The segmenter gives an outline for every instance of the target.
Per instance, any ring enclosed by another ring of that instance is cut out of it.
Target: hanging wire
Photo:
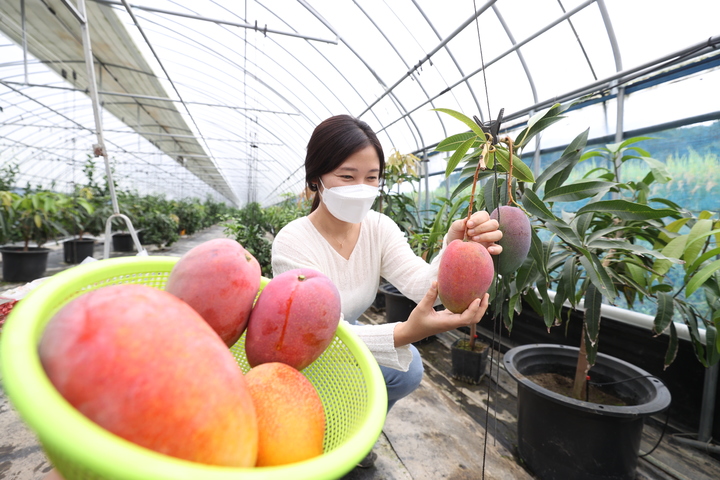
[[[489,377],[492,378],[493,370],[493,356],[498,357],[495,359],[498,363],[498,376],[499,374],[499,341],[496,350],[496,326],[498,323],[498,302],[494,302],[493,309],[493,326],[491,342],[490,361],[490,368]],[[487,390],[485,418],[485,432],[483,445],[482,468],[482,479],[485,479],[485,472],[487,449],[487,443],[491,393],[492,386],[488,385]],[[475,19],[480,55],[488,117],[490,119],[490,105],[484,58],[478,16]],[[495,182],[493,194],[498,197],[496,204],[499,204],[499,188],[497,180],[497,162],[493,162],[493,167]],[[496,405],[494,405],[495,432],[494,433],[495,439],[497,436],[497,412]],[[495,284],[496,298],[499,291],[499,276],[496,275]],[[500,379],[496,379],[495,385],[494,398],[497,398],[497,386]],[[474,11],[477,11],[476,1],[473,0],[473,5]],[[499,207],[497,221],[499,222]],[[502,302],[499,309],[502,310]],[[491,139],[492,142],[497,139]],[[497,351],[497,356],[494,352]]]

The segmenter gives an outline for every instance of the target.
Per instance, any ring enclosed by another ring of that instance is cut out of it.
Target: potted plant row
[[[523,211],[532,224],[528,256],[516,270],[499,276],[491,290],[491,304],[502,306],[499,317],[511,333],[514,319],[527,307],[540,315],[548,329],[562,328],[569,308],[581,311],[583,325],[579,348],[545,344],[519,346],[505,353],[504,365],[518,383],[518,455],[539,478],[634,479],[644,418],[669,408],[670,393],[660,380],[625,361],[599,353],[601,304],[622,299],[630,306],[639,301],[656,303],[657,311],[651,335],[668,334],[667,365],[673,361],[678,342],[674,316],[687,325],[698,360],[707,367],[719,361],[716,326],[720,321],[720,261],[716,260],[720,227],[717,212],[691,213],[667,199],[651,197],[651,184],[670,181],[664,166],[636,144],[646,138],[634,138],[585,152],[588,132],[583,132],[536,178],[518,154],[531,138],[561,119],[567,106],[557,105],[534,116],[515,139],[504,138],[484,160],[488,167],[478,175],[487,182],[475,206],[490,211],[503,204]],[[442,110],[466,124],[471,131],[449,137],[437,149],[451,153],[447,174],[462,164],[461,181],[447,203],[459,198],[471,183],[488,136],[477,123],[459,112]],[[645,165],[647,174],[640,180],[622,180],[621,171],[629,161]],[[687,299],[695,292],[704,291],[708,309],[700,309]],[[683,283],[675,286],[666,274],[674,267],[684,269]],[[546,379],[569,385],[563,393]],[[701,342],[700,329],[705,329],[706,343]],[[595,160],[596,168],[582,168]],[[600,401],[596,393],[613,399]]]
[[[45,243],[51,239],[55,239],[58,233],[68,234],[56,214],[65,199],[64,195],[53,192],[29,192],[23,195],[8,191],[1,191],[0,196],[1,207],[0,214],[0,227],[4,246],[0,247],[3,261],[3,279],[7,282],[28,282],[41,277],[46,272],[48,255],[51,250],[44,247]],[[22,242],[21,246],[11,245],[5,245],[10,242]]]

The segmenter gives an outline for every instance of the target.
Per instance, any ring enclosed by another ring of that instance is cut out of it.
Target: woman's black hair
[[[314,130],[308,143],[305,164],[306,182],[311,191],[317,192],[320,176],[336,170],[349,156],[371,145],[376,151],[379,159],[380,173],[379,178],[383,175],[385,163],[382,147],[374,131],[363,121],[348,115],[338,115],[329,118],[320,123]],[[320,198],[317,193],[313,200],[311,212],[319,206]]]

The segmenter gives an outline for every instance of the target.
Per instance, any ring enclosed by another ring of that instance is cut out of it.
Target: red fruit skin
[[[495,257],[497,264],[497,272],[501,275],[508,275],[518,270],[527,257],[531,244],[531,233],[532,229],[529,218],[525,212],[518,207],[508,206],[501,206],[499,212],[500,216],[499,223],[499,229],[503,234],[502,239],[496,243],[503,247],[503,251]],[[491,212],[490,217],[492,219],[498,220],[498,210],[497,208]]]
[[[250,393],[253,399],[258,419],[259,434],[257,466],[277,466],[301,461],[322,455],[325,427],[325,415],[322,402],[314,386],[302,373],[290,366],[279,362],[274,362],[258,365],[247,372],[246,379]]]
[[[313,269],[302,268],[288,271],[273,278],[263,289],[251,313],[245,340],[246,356],[251,367],[270,362],[281,362],[300,370],[308,366],[322,354],[334,337],[341,313],[341,304],[339,292],[334,284],[327,276]]]
[[[81,413],[104,429],[140,446],[175,457],[206,464],[240,467],[254,467],[257,454],[257,423],[253,404],[242,372],[227,347],[197,313],[185,303],[164,291],[141,285],[124,284],[104,287],[81,295],[64,306],[47,324],[39,345],[40,360],[51,382],[62,396]]]
[[[235,240],[225,238],[206,241],[187,252],[174,266],[169,276],[165,290],[184,301],[196,310],[222,339],[228,347],[233,346],[245,331],[254,300],[259,289],[261,277],[261,269],[256,259]]]
[[[477,242],[467,241],[456,239],[447,246],[440,261],[438,273],[438,294],[444,306],[453,313],[463,313],[475,299],[482,298],[491,286],[494,276],[494,267],[492,258],[485,247]]]

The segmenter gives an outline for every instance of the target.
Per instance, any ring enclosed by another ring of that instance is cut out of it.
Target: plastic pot
[[[508,372],[518,384],[518,453],[531,471],[542,480],[581,478],[589,480],[635,480],[641,436],[645,417],[661,412],[670,406],[671,394],[660,380],[641,369],[622,360],[600,353],[589,374],[594,383],[613,383],[611,393],[625,401],[627,406],[603,405],[570,398],[543,388],[526,377],[538,373],[556,373],[573,378],[579,349],[575,347],[550,344],[531,344],[510,349],[504,356],[504,363]]]
[[[134,251],[134,243],[132,237],[130,233],[114,233],[112,237],[113,250],[117,252],[130,252]]]
[[[479,384],[485,374],[490,350],[487,345],[481,342],[477,342],[474,350],[469,350],[460,346],[461,342],[467,344],[468,340],[458,339],[451,346],[451,376],[455,379],[467,383],[475,385]]]
[[[48,257],[50,249],[37,247],[30,247],[28,251],[23,251],[23,247],[7,246],[0,248],[2,256],[2,262],[3,280],[7,282],[29,282],[42,277],[46,270]]]
[[[95,239],[77,239],[74,239],[63,242],[64,258],[64,262],[68,264],[77,264],[82,262],[85,258],[94,256]]]

